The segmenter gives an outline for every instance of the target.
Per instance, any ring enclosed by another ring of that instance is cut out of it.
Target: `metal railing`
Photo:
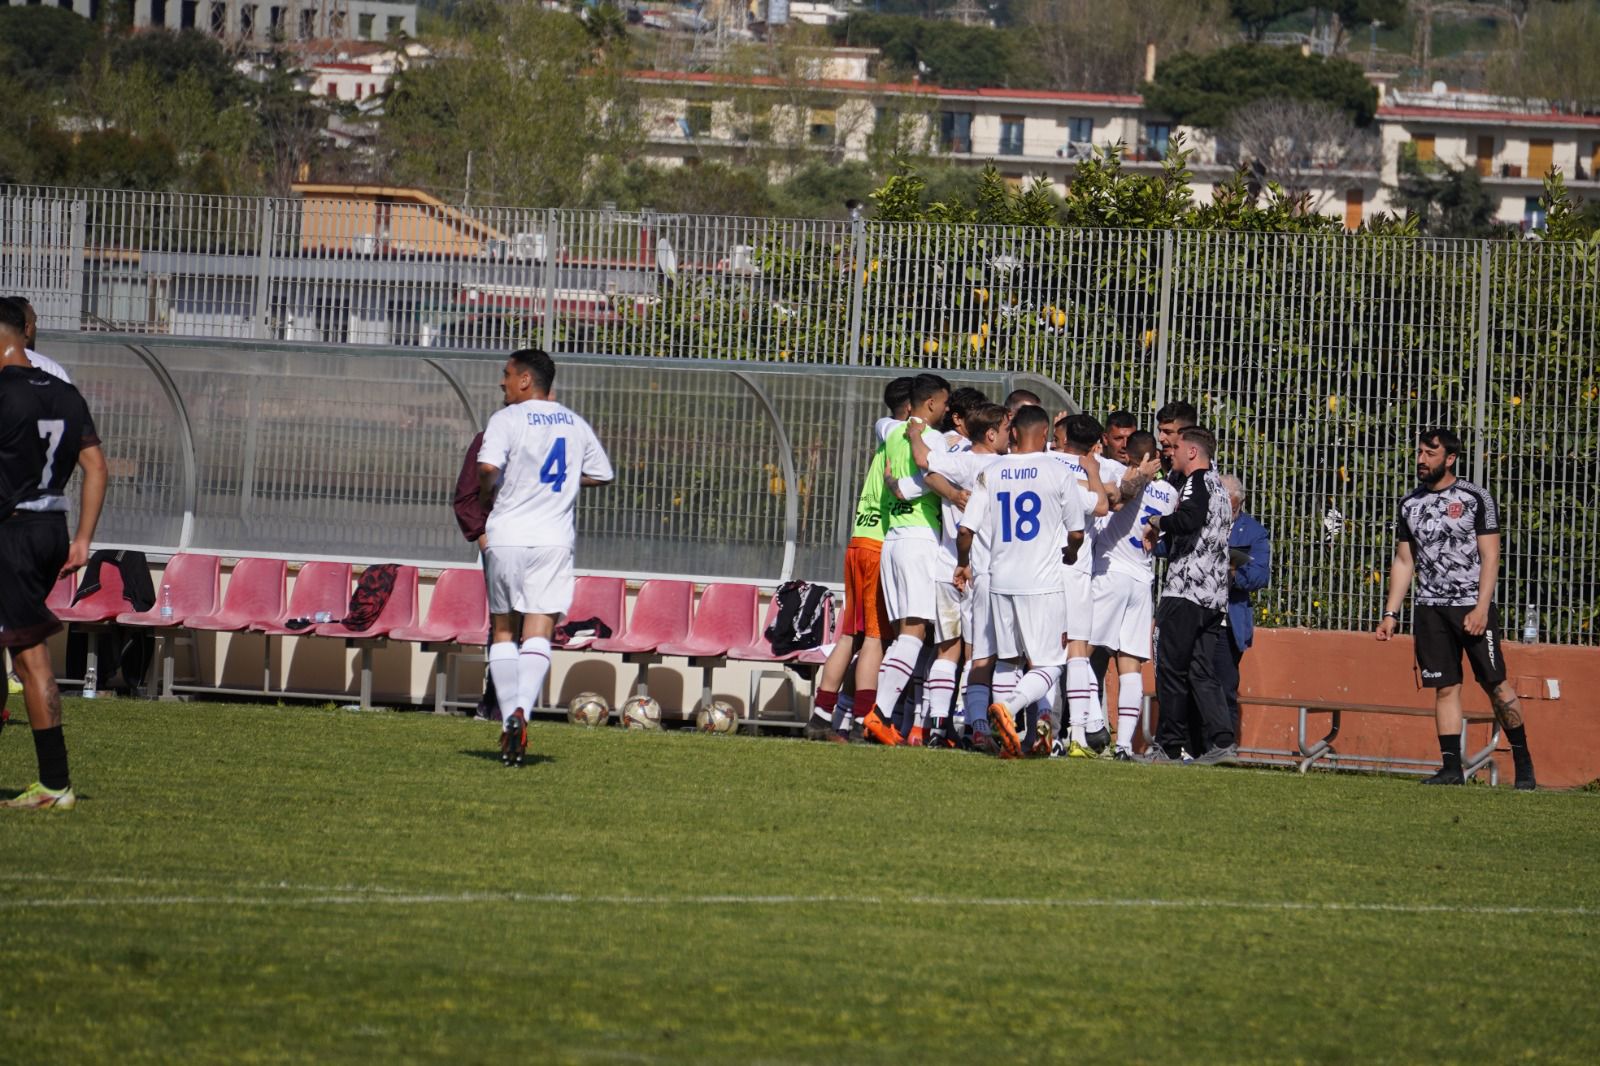
[[[1245,477],[1253,510],[1275,536],[1274,586],[1256,599],[1263,624],[1361,629],[1377,621],[1398,499],[1410,488],[1414,430],[1430,423],[1458,426],[1468,444],[1461,471],[1497,495],[1506,531],[1501,603],[1514,631],[1532,606],[1544,639],[1593,644],[1600,626],[1600,497],[1592,472],[1600,455],[1600,249],[1562,244],[1216,232],[1095,231],[448,207],[430,203],[204,197],[81,190],[0,188],[0,291],[29,294],[49,330],[139,334],[194,411],[211,409],[223,366],[262,356],[283,360],[243,402],[301,407],[302,433],[311,435],[312,411],[382,420],[406,389],[443,379],[442,367],[478,365],[461,354],[535,343],[555,352],[664,359],[648,402],[680,421],[634,457],[658,476],[635,514],[604,519],[618,545],[647,534],[645,513],[667,533],[651,570],[771,577],[782,572],[783,533],[766,500],[793,495],[795,572],[830,577],[864,435],[884,373],[932,366],[998,387],[1016,374],[1049,381],[1093,413],[1126,408],[1146,420],[1163,401],[1188,398],[1221,438],[1221,464]],[[632,425],[646,364],[599,362],[572,372],[583,412]],[[795,474],[788,478],[774,434],[740,438],[722,423],[763,426],[747,372],[775,399]],[[138,519],[176,544],[170,487],[152,486],[126,515],[133,538]],[[143,381],[151,406],[127,425],[148,450],[170,432],[157,381]],[[440,456],[409,472],[417,480],[451,475],[465,441],[440,431]],[[248,446],[239,421],[196,428],[196,449]],[[447,537],[383,545],[422,557],[465,558]],[[492,363],[462,384],[475,405],[493,401]],[[407,473],[393,466],[348,469],[345,493],[359,495],[361,479]],[[336,359],[317,345],[370,346],[374,360]],[[370,397],[320,392],[330,378],[356,391],[367,373]],[[455,400],[407,416],[432,427]],[[250,340],[249,346],[195,345],[183,337]],[[720,572],[709,564],[725,544],[742,544]],[[821,367],[875,372],[864,379],[818,373]],[[279,378],[318,364],[302,386]],[[758,453],[760,474],[732,467]],[[431,516],[437,498],[412,503]]]

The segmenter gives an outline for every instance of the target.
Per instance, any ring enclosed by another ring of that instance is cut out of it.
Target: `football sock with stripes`
[[[963,689],[962,702],[966,722],[971,725],[975,732],[988,732],[987,711],[991,701],[991,687],[986,684],[969,682]]]
[[[1143,676],[1140,671],[1120,675],[1118,690],[1118,715],[1116,748],[1131,752],[1133,741],[1137,730],[1142,704],[1142,693]]]
[[[551,662],[551,645],[549,639],[542,637],[533,637],[523,641],[519,655],[519,704],[529,716],[533,708],[539,705],[545,680],[549,673]]]
[[[502,732],[508,728],[511,716],[518,708],[517,700],[520,694],[519,647],[512,641],[492,643],[488,651],[488,669],[494,681],[497,700],[501,714]]]
[[[1090,678],[1091,689],[1086,724],[1086,733],[1093,734],[1107,729],[1107,722],[1100,683],[1094,676],[1091,667]]]
[[[39,782],[46,788],[59,791],[69,787],[68,755],[64,740],[63,727],[59,726],[32,730],[39,772]]]
[[[1005,701],[1006,708],[1014,713],[1017,709],[1029,707],[1047,695],[1050,688],[1056,684],[1060,676],[1060,667],[1056,666],[1032,668],[1018,680],[1010,698]]]
[[[832,723],[839,697],[839,692],[819,689],[815,695],[812,716],[822,721]]]
[[[902,694],[913,678],[923,641],[908,635],[900,635],[887,649],[879,672],[875,703],[880,709],[880,715],[887,720],[892,720]],[[862,705],[863,715],[871,708]]]
[[[1019,665],[1009,661],[1001,661],[996,664],[992,679],[992,702],[1009,703],[1017,683],[1025,672]]]
[[[1093,693],[1093,674],[1089,659],[1085,656],[1068,659],[1066,666],[1066,687],[1071,741],[1080,745],[1086,744],[1085,732],[1089,714],[1089,706]]]
[[[972,667],[972,662],[970,656],[965,661],[961,670],[957,687],[958,698],[953,703],[953,713],[952,728],[954,732],[960,733],[967,722],[971,720],[965,695],[968,688]]]
[[[924,688],[928,698],[930,727],[942,730],[948,728],[950,712],[955,696],[957,667],[954,661],[939,659],[932,664]]]

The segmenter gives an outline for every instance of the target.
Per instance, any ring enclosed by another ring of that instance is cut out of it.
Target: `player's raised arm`
[[[91,545],[103,507],[108,481],[108,468],[102,449],[98,444],[80,449],[78,464],[83,474],[79,519],[76,532],[70,544],[67,559],[58,576],[65,577],[86,565]]]

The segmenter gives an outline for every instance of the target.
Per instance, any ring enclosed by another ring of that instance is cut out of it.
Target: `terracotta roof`
[[[802,86],[806,88],[868,93],[880,93],[957,98],[987,98],[1024,101],[1142,106],[1142,97],[1135,94],[1084,93],[992,87],[963,89],[919,83],[887,83],[871,81],[838,79],[803,79],[794,81],[776,76],[741,76],[728,74],[673,71],[637,71],[631,76],[637,81],[710,85],[746,85],[764,87]]]
[[[1600,115],[1576,115],[1550,112],[1482,111],[1453,108],[1440,108],[1409,106],[1385,106],[1378,109],[1378,117],[1394,119],[1417,118],[1451,122],[1520,125],[1556,125],[1600,128]]]

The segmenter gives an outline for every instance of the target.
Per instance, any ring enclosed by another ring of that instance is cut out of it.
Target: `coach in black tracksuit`
[[[1226,762],[1238,754],[1226,693],[1217,676],[1214,664],[1218,641],[1228,639],[1224,625],[1229,584],[1228,543],[1232,522],[1231,502],[1211,464],[1216,444],[1212,433],[1196,426],[1181,430],[1173,452],[1171,476],[1179,485],[1179,503],[1171,516],[1151,517],[1145,534],[1147,547],[1153,550],[1157,539],[1165,538],[1168,565],[1163,593],[1155,615],[1155,679],[1161,714],[1150,761],[1161,762],[1177,758],[1187,737],[1190,714],[1197,711],[1209,750],[1195,760],[1204,764]]]

